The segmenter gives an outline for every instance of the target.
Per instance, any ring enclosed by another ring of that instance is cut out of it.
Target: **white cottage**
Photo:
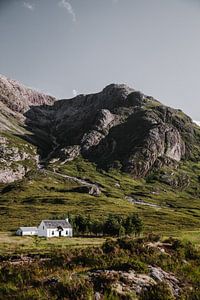
[[[31,236],[38,235],[38,228],[36,227],[20,227],[16,232],[17,235],[22,236]]]
[[[72,227],[68,219],[64,219],[66,220],[42,220],[38,228],[38,236],[41,237],[72,237]]]

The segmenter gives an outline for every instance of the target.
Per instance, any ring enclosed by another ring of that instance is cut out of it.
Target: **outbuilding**
[[[42,220],[38,228],[38,236],[41,237],[72,237],[73,232],[72,231],[72,227],[68,219],[64,219],[66,220]]]
[[[38,228],[36,227],[20,227],[16,232],[17,235],[22,236],[31,236],[38,235]]]

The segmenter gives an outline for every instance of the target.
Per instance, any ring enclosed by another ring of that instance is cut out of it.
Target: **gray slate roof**
[[[66,220],[43,220],[44,223],[47,228],[58,228],[56,227],[61,226],[63,228],[72,228],[71,224]]]
[[[21,229],[23,231],[36,231],[39,229],[36,227],[22,227],[18,228]]]

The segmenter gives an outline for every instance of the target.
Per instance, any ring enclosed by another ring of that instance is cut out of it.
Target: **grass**
[[[14,235],[10,232],[0,232],[0,255],[11,254],[18,254],[23,253],[23,255],[28,254],[38,253],[40,254],[53,252],[51,251],[63,250],[67,248],[78,248],[93,247],[102,245],[105,240],[104,238],[92,238],[86,237],[82,238],[77,237],[71,238],[52,238],[50,239],[46,238],[42,238],[27,236],[22,236],[24,237]]]
[[[190,231],[175,232],[173,233],[172,234],[173,237],[178,238],[183,241],[186,242],[190,242],[194,244],[197,248],[200,248],[200,227],[198,230]]]
[[[16,256],[12,254],[4,256],[4,261],[0,263],[0,299],[10,299],[23,300],[35,299],[39,300],[52,299],[72,299],[76,300],[85,299],[93,299],[96,292],[100,293],[102,299],[114,299],[145,300],[150,299],[165,300],[174,299],[193,300],[199,299],[200,292],[199,283],[200,278],[199,265],[199,252],[192,244],[173,239],[166,240],[164,244],[159,243],[159,246],[165,251],[160,251],[156,242],[160,241],[158,236],[152,235],[137,239],[127,237],[116,239],[108,239],[102,245],[98,244],[93,247],[84,247],[81,240],[81,247],[59,248],[50,248],[50,252],[43,255],[35,255],[30,259],[26,259],[21,256]],[[149,269],[150,266],[166,272],[170,275],[162,279],[162,284],[157,279],[150,290],[146,293],[148,285],[146,287],[144,282],[136,284],[141,286],[141,291],[134,285],[132,280],[127,278],[127,272],[131,274],[143,276],[142,278],[153,277]],[[177,279],[176,284],[178,287],[178,295],[173,296],[173,289],[167,283],[172,281],[172,276]],[[14,237],[8,237],[5,232],[3,240],[11,239]],[[122,295],[118,287],[123,287],[123,298]],[[54,244],[58,241],[54,239]],[[24,239],[20,236],[19,240]]]
[[[80,248],[82,249],[86,247],[94,247],[101,246],[105,242],[106,238],[100,237],[84,237],[62,238],[42,238],[31,236],[17,236],[13,233],[9,232],[0,232],[0,255],[17,254],[24,254],[22,255],[30,254],[34,254],[38,253],[39,254],[50,253],[53,251],[57,251],[72,248]],[[184,242],[192,242],[196,247],[200,249],[200,227],[198,230],[184,231],[176,231],[172,232],[170,236],[174,238],[177,238]],[[164,232],[162,238],[164,240],[169,237],[168,232],[165,236]]]
[[[99,185],[102,191],[100,196],[96,197],[86,193],[74,192],[78,184],[51,173],[38,172],[32,172],[24,179],[15,183],[1,186],[2,193],[0,199],[0,225],[2,231],[14,231],[21,226],[37,226],[42,219],[49,219],[72,214],[85,214],[89,215],[94,219],[103,219],[109,214],[127,215],[134,212],[139,214],[143,220],[145,227],[145,232],[157,232],[162,234],[192,230],[194,231],[200,228],[200,190],[199,183],[200,167],[199,163],[191,162],[182,162],[180,165],[180,173],[186,172],[190,179],[190,184],[186,187],[176,187],[160,182],[158,178],[136,180],[127,175],[116,170],[105,171],[97,169],[96,165],[81,158],[79,158],[65,165],[61,165],[55,164],[48,169],[56,168],[58,171],[68,175],[83,178]],[[135,199],[158,205],[159,208],[130,203],[125,197],[131,196]],[[165,169],[161,171],[167,173],[171,170]],[[176,171],[174,176],[178,177],[178,171]]]

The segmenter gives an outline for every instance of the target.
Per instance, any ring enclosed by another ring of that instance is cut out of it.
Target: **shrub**
[[[91,299],[93,294],[93,289],[92,285],[89,281],[81,279],[73,279],[66,283],[59,282],[56,286],[51,287],[50,292],[51,290],[52,295],[54,295],[58,298],[55,299],[67,299],[80,300]]]
[[[175,300],[175,297],[174,297],[170,288],[166,283],[160,282],[162,283],[160,283],[156,285],[151,285],[148,287],[144,288],[141,294],[139,299],[142,300]]]
[[[107,239],[102,246],[102,248],[105,254],[106,253],[115,253],[117,251],[116,247],[117,245],[115,241],[111,239]]]

